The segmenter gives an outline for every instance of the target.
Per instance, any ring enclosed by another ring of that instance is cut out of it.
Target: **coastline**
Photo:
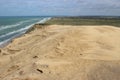
[[[120,34],[120,28],[115,26],[105,25],[63,25],[53,24],[49,25],[48,22],[52,21],[50,20],[43,24],[39,24],[33,25],[35,26],[30,29],[29,29],[27,33],[22,36],[18,38],[16,38],[8,45],[0,50],[0,79],[3,80],[41,80],[39,79],[48,80],[80,80],[106,80],[104,79],[112,80],[116,80],[120,79],[120,75],[119,77],[120,71],[119,69],[120,65]]]
[[[43,24],[52,18],[50,17],[46,18],[45,18],[41,20],[40,21],[35,23],[28,26],[25,31],[12,37],[7,40],[5,40],[5,41],[0,43],[0,48],[4,48],[5,47],[10,43],[13,42],[11,41],[22,36],[25,34],[27,34],[27,32],[37,24]]]

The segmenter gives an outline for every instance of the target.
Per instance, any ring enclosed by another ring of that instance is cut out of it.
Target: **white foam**
[[[5,29],[12,28],[16,27],[24,23],[26,23],[37,19],[32,19],[30,20],[22,21],[17,23],[13,25],[3,26],[0,28],[0,31]]]
[[[25,31],[31,27],[32,26],[33,26],[33,24],[28,26],[27,27],[19,29],[20,30],[13,31],[6,34],[0,36],[0,38],[3,38],[10,35],[24,31]]]
[[[40,22],[36,22],[39,24],[40,23],[44,23],[52,18],[50,17],[48,18],[43,18],[45,19],[38,21]]]
[[[0,38],[3,38],[10,35],[17,33],[20,33],[18,34],[17,34],[14,36],[4,41],[0,42],[0,45],[2,45],[8,42],[14,38],[20,35],[25,33],[28,29],[34,25],[35,23],[33,24],[32,24],[28,26],[27,26],[24,28],[22,28],[18,30],[11,32],[8,33],[0,36]],[[43,19],[36,23],[38,23],[44,23],[52,18],[45,18]]]
[[[1,47],[7,44],[4,43],[7,43],[11,41],[13,39],[25,33],[26,32],[21,32],[21,33],[14,36],[4,41],[0,42],[0,47]]]

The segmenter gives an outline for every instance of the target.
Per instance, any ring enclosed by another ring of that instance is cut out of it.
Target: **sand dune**
[[[56,25],[49,25],[49,26],[42,28],[38,26],[34,30],[27,34],[26,34],[19,38],[13,40],[9,45],[4,48],[0,50],[0,80],[119,80],[120,78],[120,68],[119,70],[120,64],[120,28],[115,27],[111,26],[84,26]]]

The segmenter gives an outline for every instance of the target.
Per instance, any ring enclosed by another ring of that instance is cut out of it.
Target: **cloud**
[[[92,15],[97,14],[104,14],[102,15],[106,14],[111,13],[111,15],[115,15],[118,14],[119,16],[120,12],[119,10],[120,8],[120,1],[118,0],[0,0],[0,11],[1,11],[0,15],[5,15],[3,14],[10,15],[7,13],[11,13],[12,16],[14,14],[19,15],[23,14],[28,15],[26,14],[34,15],[32,14],[37,15],[42,15],[46,14],[46,15],[50,14],[51,15],[56,15],[54,14],[59,15],[57,14],[62,15],[82,15],[86,14],[89,15],[94,14]],[[20,13],[21,12],[23,13]]]
[[[92,7],[90,8],[97,9],[120,9],[120,1],[116,0],[100,0],[99,2],[95,2],[95,0],[93,0],[90,2],[88,3],[92,5]]]

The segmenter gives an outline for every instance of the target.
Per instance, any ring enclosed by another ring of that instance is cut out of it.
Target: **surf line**
[[[44,23],[52,18],[50,17],[48,18],[44,18],[41,20],[28,26],[17,31],[11,32],[8,33],[1,36],[0,37],[1,38],[8,36],[12,34],[14,34],[19,32],[21,33],[17,34],[10,38],[1,42],[0,43],[0,48],[4,47],[8,44],[14,39],[21,36],[26,33],[26,31],[30,28],[34,26],[34,24],[38,23],[36,24]]]

